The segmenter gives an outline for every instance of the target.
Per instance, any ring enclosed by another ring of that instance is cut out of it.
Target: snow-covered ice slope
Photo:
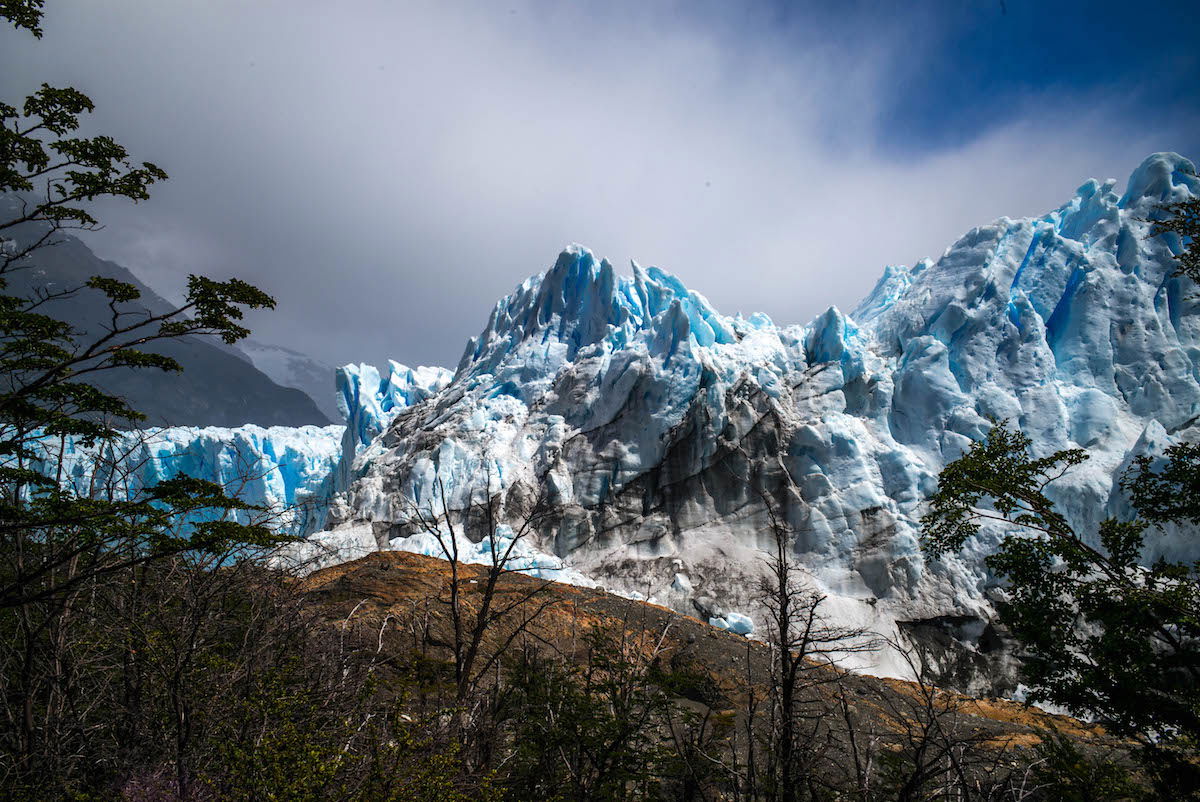
[[[376,378],[343,373],[348,445],[330,527],[358,531],[367,522],[380,546],[415,535],[414,509],[464,509],[482,492],[496,498],[509,522],[519,521],[541,500],[553,510],[538,528],[537,545],[606,585],[664,599],[681,610],[711,612],[717,598],[724,609],[751,612],[771,506],[793,526],[797,556],[837,617],[887,631],[933,625],[981,648],[992,609],[980,542],[963,555],[927,565],[918,549],[919,517],[940,469],[986,432],[991,419],[1011,419],[1033,438],[1040,452],[1081,445],[1093,458],[1060,483],[1059,500],[1081,532],[1121,506],[1113,479],[1133,456],[1200,433],[1200,322],[1193,288],[1172,273],[1178,240],[1147,237],[1154,205],[1200,194],[1192,163],[1174,154],[1154,154],[1133,173],[1123,194],[1113,182],[1087,181],[1070,202],[1041,218],[1000,220],[969,232],[936,260],[887,269],[874,291],[849,316],[832,307],[807,326],[778,327],[764,316],[728,318],[666,271],[635,266],[627,278],[577,245],[496,305],[484,330],[469,342],[451,383],[445,375],[401,378],[422,392],[378,409],[346,392],[352,386],[376,387]],[[1200,556],[1194,543],[1176,536],[1162,546],[1178,556]]]

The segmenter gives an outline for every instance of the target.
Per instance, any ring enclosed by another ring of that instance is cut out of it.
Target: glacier
[[[940,470],[1001,420],[1011,421],[1032,438],[1039,456],[1068,447],[1086,448],[1092,457],[1053,486],[1054,498],[1079,532],[1093,532],[1101,517],[1130,514],[1115,480],[1135,457],[1200,437],[1200,303],[1173,266],[1183,244],[1171,236],[1148,237],[1156,205],[1200,195],[1194,164],[1175,153],[1148,156],[1126,182],[1087,180],[1066,204],[1040,217],[1000,220],[971,230],[937,258],[887,267],[872,292],[848,314],[832,306],[807,325],[777,325],[765,315],[728,317],[666,270],[633,264],[627,276],[580,245],[564,250],[550,269],[525,281],[495,305],[482,331],[468,342],[456,369],[349,365],[336,372],[337,398],[346,426],[298,429],[168,430],[158,434],[167,445],[148,455],[155,476],[175,469],[212,479],[240,460],[260,459],[265,479],[246,491],[255,499],[304,507],[289,524],[312,537],[292,556],[328,564],[390,547],[441,555],[423,521],[448,514],[476,535],[460,546],[476,562],[490,559],[478,535],[480,503],[492,506],[506,536],[532,523],[520,554],[522,570],[652,600],[743,634],[753,630],[773,518],[787,522],[794,557],[831,621],[937,645],[944,674],[966,691],[999,693],[1015,691],[993,619],[999,587],[982,562],[1004,531],[986,529],[959,554],[927,562],[919,547],[919,519]],[[1200,545],[1188,531],[1151,536],[1146,558],[1200,559]],[[904,674],[902,662],[884,654],[852,656],[868,672]]]
[[[956,642],[956,671],[982,660],[997,636],[991,622],[998,588],[981,561],[1003,531],[986,531],[961,554],[928,563],[919,549],[919,519],[940,470],[999,420],[1011,420],[1033,439],[1040,454],[1078,445],[1092,458],[1057,484],[1054,497],[1080,532],[1093,532],[1099,519],[1124,509],[1114,479],[1133,457],[1200,434],[1200,323],[1196,300],[1172,270],[1180,241],[1147,236],[1156,205],[1200,194],[1193,163],[1165,152],[1147,157],[1120,192],[1115,181],[1087,181],[1067,203],[1042,217],[1000,220],[967,233],[938,259],[887,268],[873,291],[849,314],[832,307],[805,326],[779,326],[763,315],[728,317],[665,270],[634,265],[627,277],[580,245],[566,249],[548,271],[528,279],[496,304],[482,332],[469,341],[451,381],[395,416],[365,410],[354,428],[374,438],[345,465],[323,539],[369,524],[378,548],[402,546],[421,531],[420,513],[445,509],[467,517],[482,492],[511,525],[539,514],[534,546],[609,588],[661,599],[682,612],[705,615],[712,602],[751,613],[775,514],[795,532],[794,553],[830,617],[890,635],[922,633]],[[1200,557],[1195,540],[1170,532],[1150,548],[1185,560]],[[884,655],[867,670],[894,671]]]
[[[46,438],[37,443],[42,473],[61,477],[60,482],[80,498],[135,499],[145,489],[164,480],[182,475],[205,479],[221,485],[227,493],[262,508],[262,513],[278,531],[306,535],[324,524],[334,476],[341,459],[344,426],[263,427],[251,424],[240,427],[168,427],[126,432],[111,440],[85,445],[68,438]],[[239,512],[236,517],[244,524],[261,513]]]

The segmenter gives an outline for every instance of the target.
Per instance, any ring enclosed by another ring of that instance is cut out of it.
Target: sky
[[[125,265],[165,296],[178,296],[188,273],[248,279],[277,297],[278,309],[250,318],[256,339],[292,347],[323,361],[456,365],[467,339],[483,327],[493,304],[529,275],[547,269],[564,246],[580,242],[628,274],[630,260],[672,271],[726,314],[766,312],[779,324],[804,323],[830,305],[851,310],[887,266],[937,256],[970,228],[1003,216],[1035,216],[1062,205],[1088,177],[1125,179],[1147,154],[1166,149],[1200,160],[1200,56],[1194,42],[1200,3],[1150,0],[1134,3],[973,0],[898,3],[705,1],[363,0],[339,4],[300,0],[48,0],[43,40],[12,30],[0,30],[0,98],[11,103],[44,82],[79,87],[97,103],[87,130],[106,133],[171,174],[146,203],[100,203],[104,229],[85,238],[100,255]]]

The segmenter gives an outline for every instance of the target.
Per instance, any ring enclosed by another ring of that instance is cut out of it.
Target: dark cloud
[[[97,0],[84,4],[51,3],[43,42],[7,31],[0,35],[0,89],[8,100],[44,80],[80,86],[98,102],[94,123],[173,175],[145,205],[104,207],[107,229],[89,238],[99,253],[124,263],[168,296],[188,271],[241,275],[276,294],[280,309],[253,321],[258,339],[283,343],[330,362],[395,360],[452,365],[499,295],[551,263],[561,247],[577,241],[620,264],[632,258],[673,271],[725,311],[765,311],[779,322],[802,322],[831,303],[849,307],[870,288],[883,265],[937,255],[967,228],[996,217],[1039,214],[1062,202],[1089,175],[1123,177],[1151,150],[1180,148],[1194,118],[1147,129],[1126,94],[1079,86],[1015,91],[974,135],[914,156],[887,146],[902,69],[925,45],[911,22],[848,26],[796,13],[733,18],[718,4],[579,5],[538,3],[362,2],[341,5],[295,0],[176,2]]]

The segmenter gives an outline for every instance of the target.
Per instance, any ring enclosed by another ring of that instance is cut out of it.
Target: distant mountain
[[[97,374],[93,384],[121,396],[147,416],[146,425],[237,426],[245,424],[295,426],[328,424],[331,420],[302,390],[281,386],[232,349],[212,340],[189,337],[156,345],[151,350],[173,357],[185,368],[182,374],[148,370],[120,369]],[[76,237],[61,234],[56,245],[37,250],[22,263],[23,268],[9,275],[8,294],[25,294],[36,288],[61,289],[79,286],[93,275],[103,275],[133,284],[140,289],[142,307],[155,313],[170,309],[171,305],[122,266],[99,258]],[[90,332],[100,331],[109,313],[105,300],[99,292],[85,291],[47,305],[44,311]],[[39,230],[31,225],[6,233],[19,243],[28,242]]]
[[[335,377],[335,368],[289,348],[248,339],[238,345],[239,350],[248,356],[253,365],[279,385],[302,390],[313,400],[320,411],[333,421],[341,420],[336,400]]]

